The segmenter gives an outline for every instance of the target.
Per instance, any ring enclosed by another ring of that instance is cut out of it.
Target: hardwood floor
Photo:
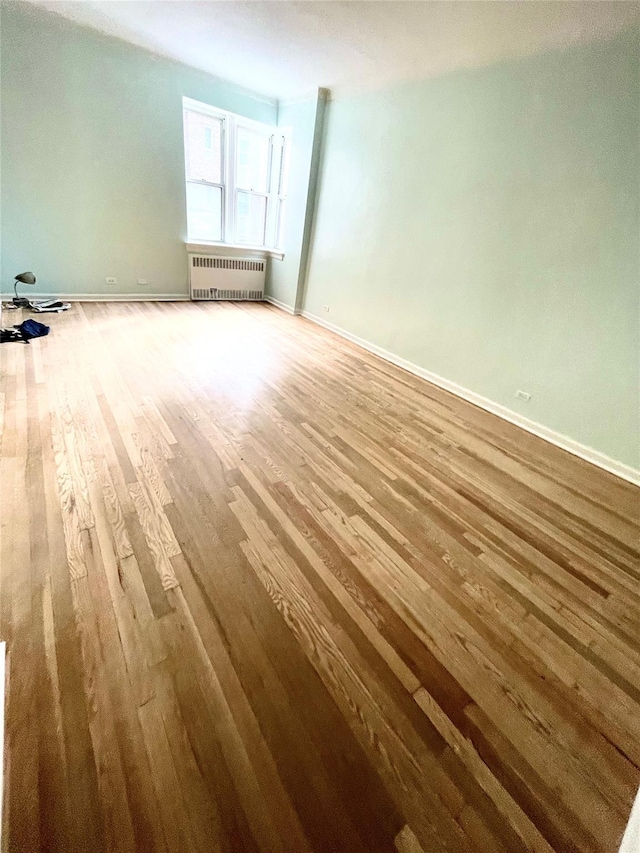
[[[450,853],[454,851],[616,851],[640,778],[640,561],[638,551],[639,490],[308,323],[264,305],[93,303],[49,319],[53,334],[30,345],[2,344],[1,574],[0,640],[7,640],[8,688],[3,849],[12,853],[135,851],[313,853]]]

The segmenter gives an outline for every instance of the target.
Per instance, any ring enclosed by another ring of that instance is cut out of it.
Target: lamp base
[[[30,308],[30,302],[27,298],[15,296],[12,301],[16,308]]]

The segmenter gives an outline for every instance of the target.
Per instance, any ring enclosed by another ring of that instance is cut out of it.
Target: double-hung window
[[[185,98],[184,103],[184,126],[188,239],[211,242],[281,249],[283,245],[290,149],[288,136],[280,129],[256,122]]]

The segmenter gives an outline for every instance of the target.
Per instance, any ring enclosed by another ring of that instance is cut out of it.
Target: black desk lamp
[[[14,294],[13,303],[16,308],[20,308],[29,307],[29,300],[23,297],[19,297],[17,291],[17,284],[18,282],[29,285],[34,285],[36,282],[36,276],[31,272],[25,272],[15,276],[14,287]]]

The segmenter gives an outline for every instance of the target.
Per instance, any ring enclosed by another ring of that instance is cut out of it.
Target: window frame
[[[284,242],[290,177],[290,172],[292,152],[291,147],[291,128],[282,128],[277,130],[280,137],[278,152],[278,157],[275,174],[276,175],[274,213],[274,237],[276,246],[283,246]]]
[[[188,239],[192,239],[189,233],[189,215],[188,194],[186,190],[189,183],[193,184],[213,187],[221,189],[221,241],[226,243],[226,190],[227,152],[226,140],[227,132],[226,114],[222,111],[211,108],[196,110],[186,104],[198,104],[198,102],[183,98],[183,131],[185,175],[185,206],[186,210]],[[189,176],[188,169],[188,157],[185,112],[198,112],[221,121],[221,166],[220,171],[221,183],[214,182],[203,179],[194,179]],[[205,107],[208,105],[200,105]]]
[[[281,164],[283,169],[291,163],[290,134],[281,128],[274,127],[206,104],[183,96],[183,130],[185,173],[185,185],[192,183],[220,188],[222,193],[222,205],[221,240],[203,241],[221,245],[238,246],[254,249],[282,251],[280,240],[284,233],[280,220],[283,201],[286,209],[286,197],[281,196],[282,185]],[[188,153],[185,113],[195,112],[221,121],[221,183],[190,178],[187,171]],[[237,159],[237,134],[239,127],[269,139],[269,145],[266,193],[238,187],[236,183]],[[239,191],[266,198],[264,244],[239,243],[237,239],[237,200]],[[203,242],[201,238],[193,237],[188,231],[189,224],[188,198],[185,191],[185,200],[187,219],[187,241],[192,242]]]

